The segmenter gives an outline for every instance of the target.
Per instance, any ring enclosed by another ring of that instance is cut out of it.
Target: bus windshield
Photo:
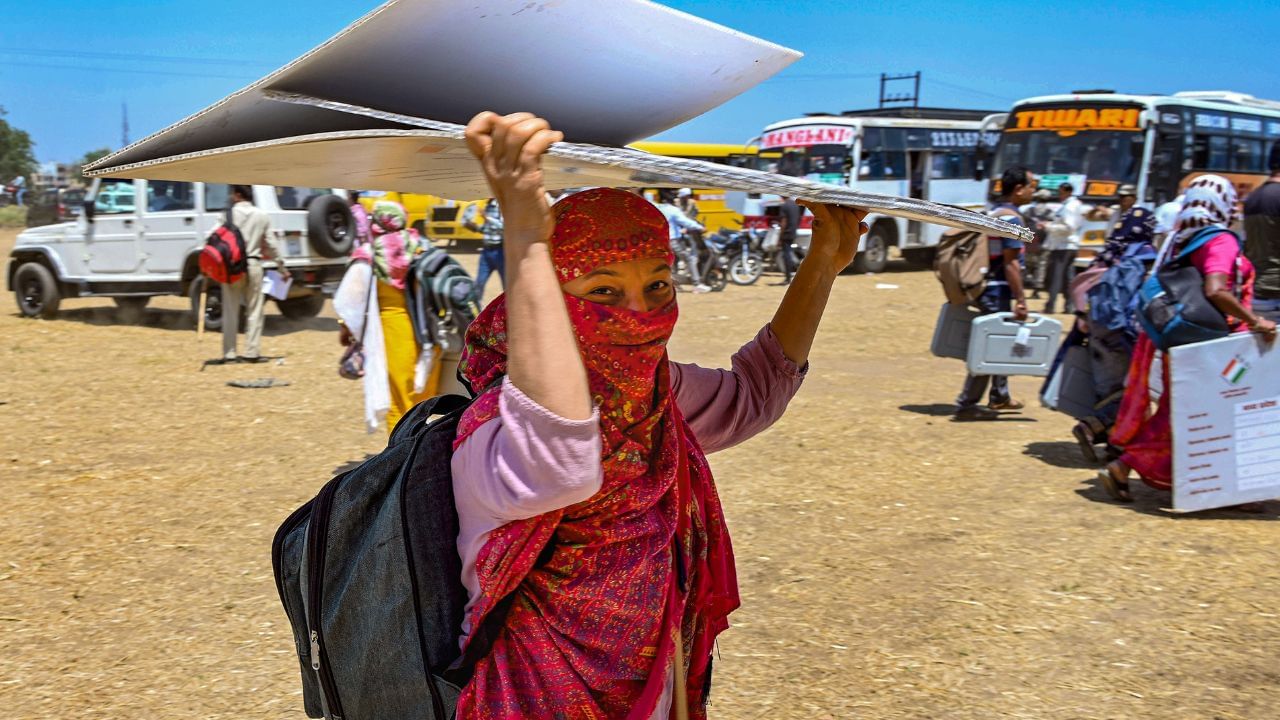
[[[1109,181],[1119,183],[1137,183],[1143,155],[1143,134],[1134,132],[1093,130],[1081,132],[1065,137],[1054,131],[1031,131],[1007,132],[1003,136],[996,169],[998,173],[1009,167],[1021,165],[1037,173],[1059,175],[1083,175],[1089,180]]]
[[[850,147],[843,145],[815,145],[804,147],[773,148],[762,152],[758,165],[760,169],[785,175],[800,177],[806,177],[823,182],[838,184],[844,184],[850,155]]]

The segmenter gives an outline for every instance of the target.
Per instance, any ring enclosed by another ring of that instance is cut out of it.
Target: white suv
[[[230,187],[225,184],[116,179],[96,179],[85,201],[85,213],[77,221],[29,229],[20,234],[12,251],[7,274],[9,288],[15,292],[20,312],[29,317],[53,318],[63,297],[112,296],[125,318],[138,318],[152,295],[177,295],[190,297],[193,319],[198,312],[201,293],[207,293],[206,326],[216,330],[221,324],[221,294],[216,285],[199,274],[197,257],[208,235],[226,219]],[[294,281],[287,298],[276,303],[287,318],[302,319],[317,315],[340,281],[355,237],[355,226],[346,198],[327,189],[254,186],[254,205],[267,211]]]

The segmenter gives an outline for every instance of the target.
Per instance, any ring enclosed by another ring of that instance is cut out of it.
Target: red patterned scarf
[[[476,562],[481,595],[469,611],[470,626],[474,629],[503,597],[515,592],[510,612],[491,653],[479,663],[458,704],[458,718],[648,719],[665,689],[674,653],[674,632],[681,630],[692,717],[704,717],[701,699],[709,684],[711,647],[739,602],[732,552],[718,497],[705,457],[672,397],[666,346],[678,314],[675,302],[652,312],[634,312],[565,296],[600,418],[604,476],[602,489],[589,500],[552,513],[505,525],[491,533]],[[563,281],[613,262],[668,256],[666,221],[646,200],[613,190],[593,190],[557,203],[553,258]],[[473,387],[486,387],[506,372],[506,298],[498,298],[471,326],[462,368]],[[457,443],[498,415],[498,389],[487,391],[463,416]]]

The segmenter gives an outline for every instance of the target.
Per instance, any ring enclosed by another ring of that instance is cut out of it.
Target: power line
[[[828,73],[826,74],[791,74],[773,78],[761,84],[765,84],[795,80],[833,80],[866,79],[879,77],[877,73]]]
[[[39,63],[16,61],[0,61],[3,66],[27,67],[83,71],[136,74],[158,76],[218,79],[227,79],[244,81],[257,79],[257,76],[183,72],[154,69],[132,68],[118,68],[84,65],[54,64]]]
[[[1012,103],[1017,99],[980,90],[957,84],[931,78],[928,82],[944,87],[971,94]]]
[[[95,59],[214,65],[233,65],[249,67],[263,67],[271,64],[264,62],[251,60],[208,58],[181,56],[102,52],[75,50],[65,50],[26,48],[0,47],[0,54],[79,59]]]

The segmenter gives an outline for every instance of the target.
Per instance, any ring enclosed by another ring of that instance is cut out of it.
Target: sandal
[[[1073,428],[1072,433],[1079,444],[1082,454],[1087,461],[1094,464],[1100,463],[1101,459],[1096,451],[1097,435],[1106,430],[1096,418],[1090,417],[1082,420]]]
[[[1134,502],[1130,491],[1127,473],[1121,474],[1117,462],[1111,462],[1099,474],[1098,478],[1110,497],[1117,502],[1127,503]]]

